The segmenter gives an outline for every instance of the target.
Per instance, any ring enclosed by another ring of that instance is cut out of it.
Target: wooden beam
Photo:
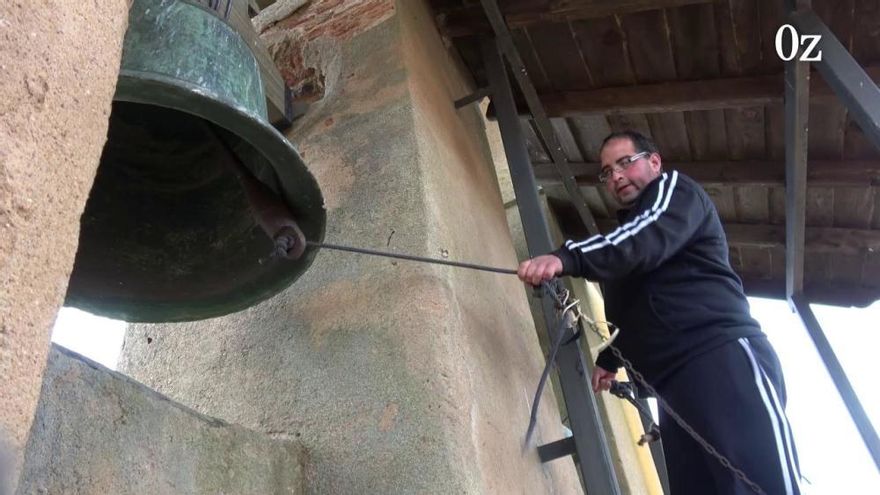
[[[664,168],[677,170],[704,184],[774,186],[785,186],[785,167],[782,161],[718,161],[714,162],[664,162]],[[880,186],[880,162],[864,160],[834,161],[812,160],[807,168],[807,181],[808,185],[829,187],[842,186]],[[598,186],[599,163],[588,163],[579,162],[568,164],[579,186]],[[538,163],[534,164],[536,180],[541,186],[559,185],[558,175],[550,164]]]
[[[595,0],[588,2],[569,0],[555,0],[550,2],[548,7],[536,8],[526,3],[509,5],[503,10],[504,18],[510,28],[520,28],[539,23],[562,22],[603,17],[698,4],[713,3],[718,0]],[[441,32],[451,38],[492,33],[492,28],[479,7],[465,7],[441,12]]]
[[[859,255],[869,251],[880,251],[880,231],[830,227],[804,227],[804,250],[811,253],[845,255]],[[759,225],[728,223],[724,227],[729,243],[736,246],[747,247],[781,248],[785,245],[786,235],[785,225]]]
[[[858,255],[872,250],[875,252],[880,251],[880,231],[827,227],[807,227],[805,231],[805,241],[806,251],[819,254]],[[784,225],[729,223],[725,223],[724,227],[729,245],[740,247],[763,248],[772,248],[777,249],[785,246],[786,233]],[[618,224],[616,220],[610,219],[597,219],[601,231],[606,233],[615,229]]]
[[[567,91],[540,95],[540,99],[549,117],[571,117],[589,115],[615,115],[712,110],[783,103],[784,92],[784,75],[725,78],[691,81],[682,81],[577,91]],[[810,82],[811,101],[831,101],[835,93],[821,77],[813,77]],[[868,67],[865,72],[876,82],[880,82],[880,67]],[[523,117],[528,115],[527,109],[521,108],[520,113]],[[494,118],[491,111],[488,118]]]

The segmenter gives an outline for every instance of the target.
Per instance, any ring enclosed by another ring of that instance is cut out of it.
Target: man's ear
[[[652,171],[659,175],[662,170],[662,159],[659,153],[652,153],[649,158],[649,161]]]

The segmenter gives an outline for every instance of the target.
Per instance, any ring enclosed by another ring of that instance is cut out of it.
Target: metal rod
[[[880,89],[832,32],[812,10],[803,10],[791,14],[789,18],[801,36],[808,35],[819,35],[817,49],[821,51],[821,60],[814,63],[828,84],[838,96],[857,122],[864,133],[876,147],[880,148]],[[814,54],[818,54],[818,50],[813,50]]]
[[[543,464],[559,458],[570,455],[576,456],[574,441],[572,437],[569,437],[559,440],[543,445],[537,447],[539,458]]]
[[[803,291],[804,252],[805,246],[805,224],[807,169],[808,120],[809,116],[810,74],[810,63],[801,61],[801,54],[806,51],[803,46],[792,60],[785,62],[784,91],[785,126],[786,238],[786,298]],[[788,8],[796,8],[793,4]]]
[[[878,469],[880,469],[880,439],[851,385],[841,364],[810,307],[809,303],[800,293],[792,297],[792,303],[807,330],[837,389],[867,447]]]
[[[583,223],[590,234],[594,235],[599,233],[595,220],[583,195],[578,187],[573,175],[568,166],[568,161],[556,136],[555,132],[514,43],[496,0],[481,0],[482,5],[496,36],[496,42],[510,64],[514,75],[526,101],[540,137],[546,146],[563,184]],[[514,115],[516,110],[514,106]]]
[[[489,96],[490,92],[489,88],[481,88],[466,96],[455,101],[454,104],[455,108],[458,109],[467,105],[473,103],[482,99]]]
[[[323,248],[341,251],[363,254],[406,260],[451,266],[504,274],[508,274],[517,275],[517,269],[508,269],[469,263],[459,262],[433,258],[403,254],[387,252],[369,249],[352,247],[327,243],[321,243],[310,241],[306,241],[307,246],[315,248]]]
[[[591,495],[621,495],[620,487],[614,468],[595,398],[591,391],[586,374],[591,368],[586,362],[579,346],[562,346],[557,357],[558,375],[575,445],[579,471],[587,492]],[[498,113],[498,123],[515,193],[529,253],[533,256],[547,253],[554,247],[547,222],[543,215],[533,170],[531,166],[521,125],[515,106],[509,80],[496,41],[492,39],[483,40],[482,51],[494,103]],[[541,302],[549,340],[553,341],[552,331],[555,320],[555,302],[548,297],[542,297]]]

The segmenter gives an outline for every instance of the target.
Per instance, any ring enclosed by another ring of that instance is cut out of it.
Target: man
[[[784,413],[785,389],[779,362],[758,323],[751,317],[741,282],[728,263],[728,245],[716,209],[707,194],[695,181],[675,171],[663,172],[661,155],[652,141],[635,131],[611,133],[602,143],[600,180],[623,208],[618,213],[620,227],[611,233],[576,242],[571,240],[553,253],[522,262],[518,277],[533,285],[560,275],[580,276],[603,284],[607,318],[621,329],[614,344],[678,414],[767,494],[799,494],[799,476],[791,433]],[[661,410],[661,429],[672,495],[747,494],[755,491],[734,476]],[[607,390],[621,365],[608,348],[599,354],[592,378],[593,391]]]

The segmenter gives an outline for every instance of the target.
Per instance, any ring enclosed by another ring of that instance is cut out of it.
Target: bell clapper
[[[226,152],[227,159],[223,160],[226,168],[233,172],[243,187],[245,192],[248,203],[257,222],[274,243],[274,247],[271,256],[295,260],[299,259],[305,251],[307,241],[288,207],[267,185],[255,178],[248,168],[244,165],[235,152],[217,133],[213,127],[206,123],[209,133]]]

